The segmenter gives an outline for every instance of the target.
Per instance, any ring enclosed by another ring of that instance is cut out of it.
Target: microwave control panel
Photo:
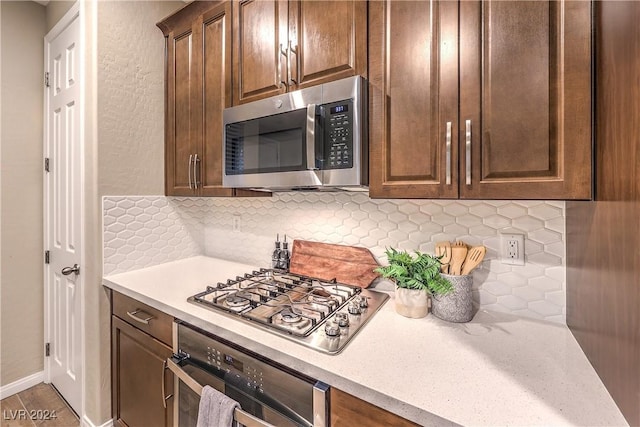
[[[354,123],[353,116],[353,100],[346,100],[344,101],[336,102],[323,105],[324,109],[325,122],[324,143],[324,169],[345,169],[353,167],[353,127]]]

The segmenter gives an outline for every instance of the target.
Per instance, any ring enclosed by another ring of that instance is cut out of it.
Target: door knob
[[[62,269],[61,273],[64,275],[70,275],[71,273],[75,273],[75,275],[79,275],[80,269],[78,265],[79,264],[74,264],[74,266],[72,267],[66,267]]]

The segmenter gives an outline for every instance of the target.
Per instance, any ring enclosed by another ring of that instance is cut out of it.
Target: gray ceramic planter
[[[432,311],[433,315],[443,320],[456,323],[469,322],[473,317],[472,289],[473,279],[473,275],[452,275],[442,274],[442,276],[451,282],[454,287],[454,292],[444,295],[432,296]]]

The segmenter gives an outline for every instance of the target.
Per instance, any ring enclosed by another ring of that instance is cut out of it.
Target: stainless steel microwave
[[[366,189],[368,182],[367,101],[365,79],[356,76],[225,109],[223,115],[223,187],[277,190],[306,189],[340,189],[351,190]]]

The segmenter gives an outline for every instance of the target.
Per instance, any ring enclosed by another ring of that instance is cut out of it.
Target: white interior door
[[[83,61],[78,7],[74,7],[45,39],[45,70],[48,74],[45,102],[45,155],[49,160],[49,172],[45,174],[45,248],[50,251],[50,260],[45,270],[46,328],[50,354],[46,359],[48,378],[78,414],[82,414],[82,379],[81,288],[83,284],[81,264],[82,218],[82,121],[82,94],[81,69]],[[75,265],[80,271],[69,271]]]

